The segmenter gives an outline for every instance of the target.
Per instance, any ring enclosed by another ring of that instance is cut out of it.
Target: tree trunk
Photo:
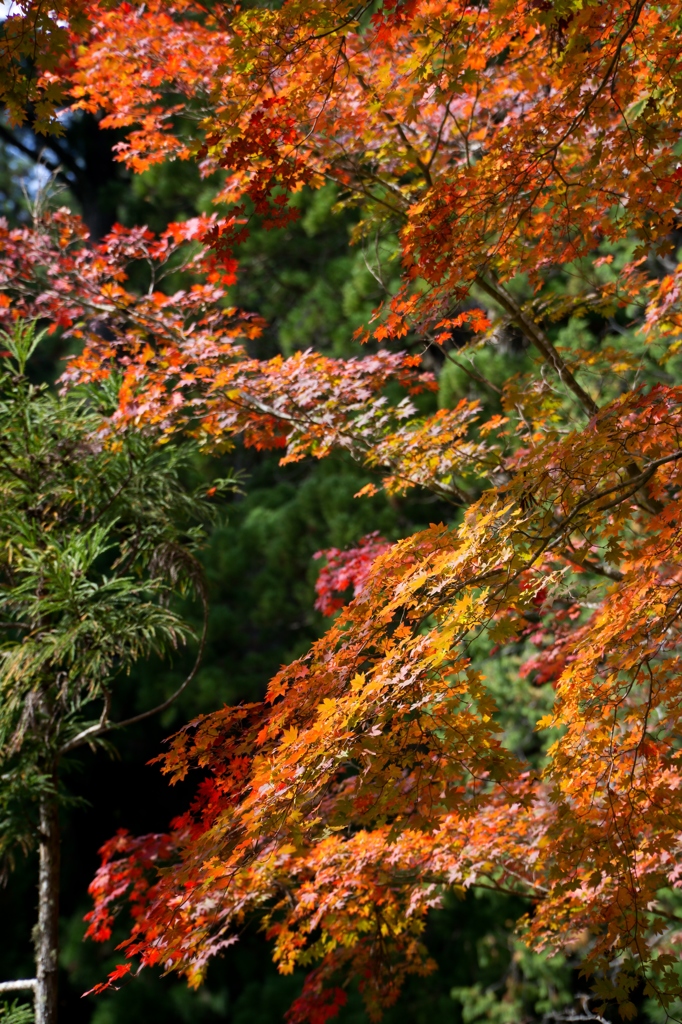
[[[35,932],[35,952],[37,981],[36,992],[36,1024],[57,1024],[58,1008],[58,941],[60,873],[60,843],[57,792],[57,780],[55,771],[54,776],[54,791],[43,796],[40,805],[39,887],[38,923]]]

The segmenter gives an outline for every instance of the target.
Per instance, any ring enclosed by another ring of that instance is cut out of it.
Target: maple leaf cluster
[[[353,597],[358,597],[362,592],[373,564],[377,557],[389,548],[389,544],[379,534],[377,530],[361,539],[356,547],[348,550],[341,550],[334,548],[316,552],[313,558],[318,559],[324,557],[326,562],[319,574],[315,587],[317,596],[314,606],[325,615],[331,615],[344,606],[344,592],[353,587]]]
[[[129,130],[118,155],[136,170],[169,156],[183,159],[196,154],[205,173],[221,167],[228,173],[219,198],[242,210],[245,198],[274,225],[294,216],[286,196],[304,185],[333,180],[372,218],[394,218],[402,227],[402,254],[407,280],[418,276],[428,286],[418,299],[405,287],[387,302],[389,332],[400,335],[406,320],[435,324],[477,279],[527,272],[536,283],[546,267],[590,254],[601,241],[623,239],[631,230],[663,243],[674,224],[680,177],[676,147],[680,127],[678,3],[618,2],[607,7],[574,9],[566,17],[550,4],[493,4],[483,8],[447,1],[389,5],[369,20],[352,0],[288,2],[278,10],[208,11],[188,0],[170,4],[158,1],[137,8],[129,4],[99,12],[91,41],[78,60],[71,90],[82,108],[106,113],[103,124]],[[205,138],[188,145],[186,125],[200,110],[205,116]],[[228,244],[230,231],[212,240]]]
[[[88,14],[90,6],[87,0],[56,0],[48,7],[33,0],[14,0],[5,6],[0,31],[0,99],[12,124],[21,124],[30,119],[36,130],[45,134],[61,134],[63,128],[57,115],[65,100],[68,89],[67,69],[72,63],[72,45],[78,36],[86,32],[89,25]]]

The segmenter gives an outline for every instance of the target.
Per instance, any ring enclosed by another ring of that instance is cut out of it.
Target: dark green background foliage
[[[115,962],[114,941],[104,947],[82,942],[89,881],[97,866],[97,848],[121,826],[138,833],[160,830],[185,806],[192,783],[170,789],[155,767],[147,765],[169,733],[195,715],[228,703],[258,699],[279,665],[303,653],[326,624],[314,607],[314,583],[321,563],[312,557],[320,548],[348,546],[373,529],[392,539],[432,522],[452,521],[457,511],[418,494],[406,499],[353,499],[369,474],[343,457],[280,467],[276,456],[238,449],[211,465],[196,458],[186,470],[195,481],[239,471],[244,492],[226,498],[203,551],[210,608],[208,639],[203,664],[194,683],[166,713],[115,736],[115,751],[81,752],[66,783],[81,800],[63,808],[62,1021],[68,1024],[172,1024],[228,1021],[232,1024],[276,1024],[300,989],[301,977],[281,977],[272,966],[264,938],[254,925],[210,970],[207,985],[194,994],[175,978],[163,979],[149,972],[106,995],[81,999],[81,993],[101,979]],[[270,327],[252,347],[253,354],[266,357],[312,346],[338,356],[357,352],[351,335],[396,281],[395,238],[365,239],[349,248],[355,214],[335,207],[337,196],[329,190],[299,194],[300,219],[285,229],[265,233],[254,220],[241,252],[241,274],[230,300],[267,318]],[[542,1020],[586,987],[572,964],[532,956],[512,935],[515,920],[527,909],[520,901],[484,892],[461,901],[451,896],[428,922],[427,941],[441,970],[428,978],[412,979],[386,1022],[485,1022],[511,1024]],[[101,235],[115,220],[163,229],[168,222],[210,210],[215,181],[200,182],[192,164],[163,164],[134,180],[109,157],[112,139],[90,118],[73,118],[59,144],[62,152],[47,149],[42,161],[49,167],[61,163],[60,180],[66,191],[52,201],[67,202],[84,215],[93,233]],[[20,860],[7,886],[0,891],[0,979],[24,977],[32,973],[30,940],[36,905],[34,860],[31,854]],[[491,685],[512,709],[503,722],[510,744],[530,757],[541,758],[541,743],[531,729],[538,705],[548,705],[552,695],[517,678],[520,650],[511,644],[496,654],[479,652]],[[493,386],[482,384],[447,359],[441,373],[440,405],[450,405],[464,394],[477,395],[492,409],[497,407],[497,388],[510,374],[527,370],[529,357],[517,339],[508,336],[486,346],[475,365]],[[14,136],[5,128],[0,153],[0,210],[13,224],[29,218],[38,182],[33,163],[43,144],[26,132]],[[117,690],[119,716],[134,715],[166,698],[190,667],[194,651],[190,647],[169,660],[138,664]],[[32,371],[43,380],[56,378],[63,353],[57,337]],[[366,1021],[358,994],[351,991],[340,1024]],[[198,630],[202,609],[190,601],[180,610]],[[16,185],[19,171],[27,177],[27,195]],[[440,373],[444,357],[430,354],[432,365]],[[0,1024],[15,1020],[0,1013]]]

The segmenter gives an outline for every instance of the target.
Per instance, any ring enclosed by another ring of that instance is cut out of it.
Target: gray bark
[[[25,991],[30,990],[35,992],[37,983],[36,979],[23,979],[14,981],[0,982],[0,995],[5,993]]]
[[[39,898],[38,921],[35,931],[35,954],[37,979],[36,990],[36,1024],[57,1024],[58,1012],[58,944],[60,869],[60,846],[59,823],[55,773],[55,790],[41,799],[40,810],[39,878],[38,893]]]

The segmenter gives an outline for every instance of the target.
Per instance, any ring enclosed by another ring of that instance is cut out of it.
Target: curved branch
[[[599,412],[599,408],[595,402],[577,381],[559,353],[540,326],[523,312],[521,308],[503,286],[498,283],[493,284],[478,274],[475,280],[476,284],[500,305],[513,319],[526,337],[539,351],[545,360],[556,372],[560,379],[577,398],[585,413],[591,418]]]
[[[180,686],[168,699],[155,707],[139,714],[119,722],[111,722],[108,718],[108,702],[105,697],[105,706],[100,722],[82,731],[64,745],[59,752],[61,756],[86,743],[113,730],[120,729],[144,720],[167,709],[177,700],[194,679],[200,666],[205,648],[208,625],[208,603],[202,594],[203,612],[203,626],[196,658],[192,669]]]
[[[563,383],[577,398],[583,410],[590,419],[599,414],[599,407],[589,394],[582,388],[569,368],[544,331],[531,317],[527,316],[514,299],[501,284],[488,281],[482,275],[476,275],[475,282],[478,286],[503,307],[528,339],[541,354],[549,366],[553,368]],[[655,500],[650,498],[643,492],[638,492],[637,497],[638,503],[651,514],[656,514],[661,511],[662,506]],[[639,467],[634,459],[625,468],[631,480],[638,479],[641,475]]]

